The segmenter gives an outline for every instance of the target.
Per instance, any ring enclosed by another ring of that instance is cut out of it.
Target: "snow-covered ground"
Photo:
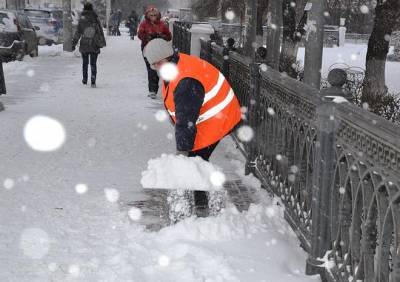
[[[322,76],[326,78],[329,70],[332,65],[339,63],[345,64],[349,66],[349,67],[353,67],[365,69],[365,61],[367,50],[367,45],[355,44],[350,44],[348,43],[344,45],[346,46],[329,48],[324,48],[323,57]],[[400,74],[400,62],[392,62],[386,61],[386,83],[390,91],[394,93],[400,93],[400,82],[399,78]],[[298,60],[304,65],[304,58],[305,48],[299,48],[298,56]],[[393,47],[392,47],[390,52],[393,52]],[[338,65],[337,67],[341,67],[343,66]]]
[[[251,205],[248,211],[239,212],[231,203],[220,216],[209,218],[192,218],[157,231],[147,230],[138,210],[129,205],[132,201],[147,200],[140,183],[141,172],[146,169],[148,160],[164,153],[174,153],[173,129],[168,122],[157,118],[162,107],[162,100],[150,101],[147,97],[145,68],[140,51],[139,42],[123,38],[108,38],[108,46],[99,57],[98,89],[92,89],[80,83],[80,58],[61,52],[61,46],[40,48],[40,57],[22,62],[14,62],[5,66],[8,95],[0,97],[6,108],[0,115],[0,183],[0,281],[247,281],[319,281],[318,277],[309,277],[304,274],[306,256],[295,235],[284,220],[278,201],[260,190],[255,179],[242,177],[243,161],[230,139],[225,140],[219,147],[212,162],[227,171],[230,178],[242,178],[242,182],[255,187],[259,203]],[[45,146],[36,146],[38,141],[32,134],[32,130],[43,130],[47,135]],[[60,147],[58,150],[49,152],[37,151]]]

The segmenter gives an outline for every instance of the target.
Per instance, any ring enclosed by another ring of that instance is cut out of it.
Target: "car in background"
[[[0,10],[0,62],[8,62],[16,60],[22,60],[25,54],[26,48],[26,44],[23,38],[22,34],[22,30],[18,20],[17,14],[14,12],[6,10]]]
[[[33,26],[38,27],[37,34],[39,42],[39,45],[44,45],[61,44],[63,40],[63,11],[60,9],[45,9],[25,8],[24,12],[31,22]]]
[[[37,35],[36,31],[41,29],[38,27],[34,27],[27,16],[22,12],[21,11],[17,11],[16,13],[20,27],[21,33],[22,33],[22,37],[26,44],[25,54],[30,56],[33,57],[37,57],[38,55],[38,44],[39,44]]]

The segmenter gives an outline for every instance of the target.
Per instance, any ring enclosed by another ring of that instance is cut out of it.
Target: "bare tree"
[[[219,11],[220,1],[216,0],[194,0],[192,3],[191,8],[193,13],[197,18],[197,20],[201,21],[205,20],[209,17],[217,17]]]
[[[283,31],[282,46],[280,55],[280,59],[279,70],[282,72],[286,72],[290,77],[296,78],[297,74],[296,70],[294,66],[297,60],[298,47],[302,37],[305,20],[305,15],[304,8],[306,4],[307,0],[299,0],[295,1],[291,0],[284,0],[282,9],[283,15]]]
[[[368,49],[366,57],[366,70],[363,85],[362,102],[366,102],[370,105],[371,110],[378,113],[376,108],[381,102],[387,92],[387,88],[385,84],[385,69],[387,56],[389,49],[389,45],[390,37],[395,27],[398,23],[400,16],[400,0],[379,0],[375,9],[375,16],[374,25],[368,44]]]

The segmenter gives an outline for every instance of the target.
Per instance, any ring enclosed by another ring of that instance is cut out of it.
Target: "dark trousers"
[[[217,146],[219,142],[219,141],[205,148],[195,151],[189,152],[188,156],[190,157],[194,157],[198,156],[202,158],[204,160],[208,162],[213,152]],[[208,206],[208,202],[207,193],[204,191],[194,191],[194,198],[195,206],[198,207],[204,208]]]
[[[150,65],[146,58],[144,58],[146,64],[148,76],[148,86],[149,92],[153,92],[157,93],[159,88],[159,77],[157,71],[153,70]]]
[[[198,156],[202,158],[204,160],[208,162],[213,152],[219,143],[219,141],[215,143],[209,146],[199,150],[195,151],[193,151],[189,152],[188,156],[190,157],[194,157]]]
[[[97,63],[98,53],[82,53],[83,64],[82,66],[83,78],[83,82],[87,83],[88,79],[88,68],[90,62],[91,70],[91,83],[94,84],[96,83],[97,69]]]

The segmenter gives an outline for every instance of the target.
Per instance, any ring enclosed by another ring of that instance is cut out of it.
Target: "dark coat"
[[[188,77],[180,80],[173,94],[174,96],[175,111],[176,115],[175,130],[175,135],[177,150],[189,152],[193,149],[197,132],[196,123],[199,117],[200,111],[202,107],[205,95],[205,90],[202,84],[196,79]],[[179,60],[179,56],[176,54],[169,60],[173,63],[178,64]],[[167,87],[168,83],[164,82]]]
[[[100,49],[106,46],[106,42],[101,24],[97,15],[94,11],[83,11],[80,18],[77,29],[73,38],[73,46],[75,47],[80,39],[80,46],[79,51],[82,53],[100,53]]]

